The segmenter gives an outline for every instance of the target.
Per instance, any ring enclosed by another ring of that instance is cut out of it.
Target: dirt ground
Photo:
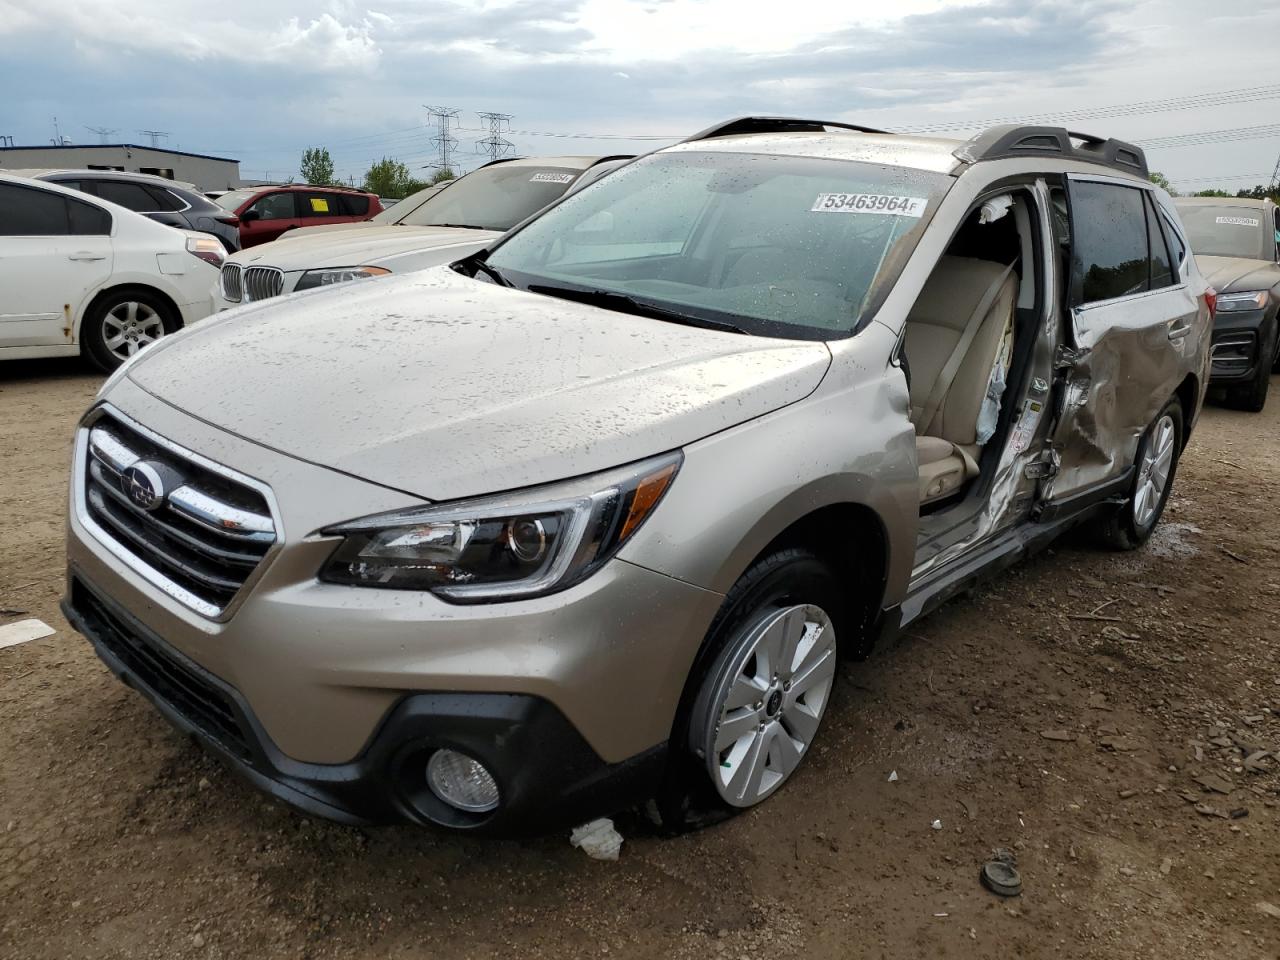
[[[1166,517],[1148,547],[1134,554],[1102,553],[1078,536],[935,614],[866,663],[846,665],[821,743],[790,786],[765,805],[720,827],[672,841],[630,835],[616,864],[591,861],[560,836],[520,843],[455,837],[409,828],[356,830],[306,818],[261,796],[170,729],[140,697],[116,682],[59,614],[66,474],[73,425],[101,381],[74,361],[0,364],[0,623],[38,616],[59,630],[53,637],[0,650],[0,958],[313,958],[452,957],[877,958],[970,957],[1280,957],[1280,760],[1256,752],[1280,750],[1280,499],[1273,484],[1280,445],[1280,396],[1259,416],[1208,407],[1186,454]],[[997,845],[1015,850],[1026,890],[1005,901],[979,887],[978,870]]]

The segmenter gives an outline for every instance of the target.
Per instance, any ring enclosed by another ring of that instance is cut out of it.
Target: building
[[[202,191],[231,189],[241,185],[238,160],[130,144],[109,145],[63,145],[0,147],[0,170],[39,169],[105,169],[152,174],[191,183]]]

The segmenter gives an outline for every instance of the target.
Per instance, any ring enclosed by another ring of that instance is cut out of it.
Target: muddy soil
[[[352,829],[306,818],[263,797],[170,729],[140,697],[117,683],[59,615],[67,466],[73,425],[101,381],[74,361],[0,365],[0,623],[37,616],[57,628],[56,636],[0,650],[0,958],[664,957],[669,958],[1028,957],[1276,958],[1280,950],[1280,759],[1255,753],[1280,750],[1280,501],[1276,485],[1280,398],[1259,416],[1208,407],[1184,459],[1166,518],[1146,549],[1130,555],[1100,551],[1078,535],[945,608],[863,663],[846,665],[821,743],[790,786],[764,806],[717,828],[671,841],[630,835],[616,864],[591,861],[559,835],[532,842],[493,842],[406,828]],[[1026,889],[1018,899],[1000,900],[979,886],[978,870],[997,845],[1015,851]]]

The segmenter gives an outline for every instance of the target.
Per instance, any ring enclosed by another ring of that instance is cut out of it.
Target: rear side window
[[[313,193],[299,193],[298,198],[300,206],[299,216],[303,218],[337,217],[346,215],[342,205],[343,200],[346,199],[344,195],[319,192]]]
[[[106,235],[110,233],[111,219],[106,212],[95,206],[65,197],[58,193],[9,184],[0,183],[0,236],[13,236]]]
[[[158,211],[178,211],[187,206],[186,202],[169,191],[159,186],[148,185],[144,188],[152,198],[154,205],[151,209]]]
[[[1099,182],[1077,181],[1071,185],[1071,210],[1074,236],[1073,255],[1073,283],[1076,289],[1075,303],[1090,303],[1133,294],[1149,289],[1150,259],[1146,210],[1140,189]]]
[[[1174,228],[1167,218],[1161,217],[1162,223],[1169,246],[1175,273],[1180,276],[1180,267],[1187,254],[1186,244],[1178,230]]]
[[[104,180],[97,183],[97,193],[100,198],[120,205],[137,212],[152,212],[158,209],[155,200],[145,188],[137,183]]]
[[[110,234],[112,221],[109,212],[99,207],[66,197],[68,210],[69,234],[80,236],[104,236]]]
[[[341,214],[351,216],[367,216],[369,209],[369,200],[368,196],[356,194],[349,194],[339,196]]]
[[[1145,199],[1148,229],[1148,240],[1150,252],[1150,288],[1154,290],[1175,284],[1174,272],[1170,264],[1169,249],[1158,218],[1154,210],[1153,198],[1149,194]]]
[[[251,205],[246,212],[252,211],[258,213],[262,220],[292,219],[296,216],[294,204],[294,194],[290,192],[279,192],[269,194],[261,198]]]

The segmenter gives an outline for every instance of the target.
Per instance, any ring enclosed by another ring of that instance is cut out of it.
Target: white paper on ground
[[[54,634],[57,631],[40,620],[32,618],[15,622],[0,627],[0,648],[18,645],[29,641],[43,638]]]

